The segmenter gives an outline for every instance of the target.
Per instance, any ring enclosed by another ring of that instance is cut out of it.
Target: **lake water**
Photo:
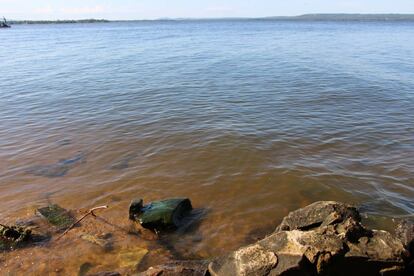
[[[0,222],[12,224],[19,218],[32,216],[35,209],[52,202],[72,210],[83,210],[106,204],[111,208],[98,213],[106,222],[91,218],[58,242],[8,253],[0,257],[0,272],[23,271],[34,274],[51,273],[66,275],[78,272],[80,265],[88,262],[95,271],[118,268],[120,251],[137,247],[149,248],[146,264],[156,264],[171,258],[207,258],[225,253],[270,232],[288,212],[318,200],[337,200],[361,205],[362,210],[376,217],[375,225],[391,228],[390,217],[413,215],[414,209],[414,23],[342,22],[220,21],[158,21],[152,22],[64,25],[27,25],[0,31]],[[190,197],[196,210],[197,223],[185,231],[165,236],[159,240],[126,234],[119,230],[130,227],[127,208],[133,198],[142,198],[147,201],[179,196]],[[114,248],[109,254],[77,237],[80,231],[93,234],[98,229],[113,233],[115,237]]]

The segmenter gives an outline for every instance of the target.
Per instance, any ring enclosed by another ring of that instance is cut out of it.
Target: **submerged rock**
[[[121,276],[121,274],[117,272],[109,271],[102,271],[104,272],[100,272],[92,274],[88,274],[87,276]]]
[[[75,223],[75,219],[74,217],[70,212],[56,204],[51,204],[51,205],[41,208],[37,209],[37,212],[43,217],[51,224],[61,230],[67,229],[69,227],[74,223]]]
[[[17,226],[12,226],[0,225],[0,251],[7,250],[22,246],[24,243],[30,241],[32,238],[31,230],[30,229]]]
[[[125,249],[119,252],[118,257],[119,262],[119,266],[122,268],[133,267],[137,267],[148,252],[148,249],[139,247],[135,247],[130,249]]]
[[[52,178],[61,177],[65,175],[70,169],[70,167],[68,166],[63,165],[59,164],[52,164],[48,165],[40,165],[34,166],[30,168],[26,171],[28,173],[36,176],[40,176]]]
[[[158,201],[154,201],[144,206],[142,199],[132,201],[129,210],[129,219],[136,220],[145,228],[156,230],[166,229],[173,228],[178,228],[183,218],[192,210],[192,206],[190,200],[187,198],[178,198],[174,199],[169,199]]]
[[[178,276],[203,276],[208,275],[208,261],[176,261],[154,267],[150,267],[147,271],[136,274],[139,276],[157,276],[161,275]],[[227,274],[230,275],[232,274]]]
[[[85,276],[88,272],[89,270],[93,268],[94,265],[93,264],[89,262],[86,262],[84,263],[79,267],[78,276]]]
[[[82,163],[86,163],[86,159],[85,154],[81,153],[71,158],[59,160],[57,163],[53,164],[43,165],[39,165],[33,166],[26,170],[26,173],[38,176],[53,178],[65,176],[69,170]]]
[[[209,265],[209,270],[212,275],[338,275],[401,275],[405,268],[408,258],[408,254],[401,241],[385,231],[370,230],[361,225],[359,212],[352,206],[336,202],[317,202],[306,207],[290,213],[283,220],[274,233],[252,245],[240,249],[226,256],[218,258]],[[272,254],[277,257],[272,258]]]
[[[81,233],[80,238],[93,244],[97,245],[103,249],[105,251],[111,251],[113,248],[113,243],[111,237],[111,235],[106,235],[100,236],[88,234],[82,234]]]

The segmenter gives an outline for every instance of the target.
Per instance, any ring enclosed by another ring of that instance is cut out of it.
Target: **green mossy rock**
[[[140,208],[138,207],[142,206],[142,200],[135,200],[131,203],[130,210],[130,218],[133,219],[138,220],[141,225],[145,228],[156,230],[172,228],[178,228],[183,217],[189,213],[192,209],[191,201],[187,198],[176,198],[152,202]]]
[[[56,204],[51,204],[49,206],[37,209],[38,213],[43,217],[51,224],[57,227],[61,230],[66,229],[72,225],[75,221],[75,219],[70,212]]]

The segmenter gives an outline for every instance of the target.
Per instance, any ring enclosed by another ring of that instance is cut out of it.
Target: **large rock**
[[[337,202],[331,201],[320,201],[312,204],[303,208],[297,210],[290,213],[283,219],[281,224],[276,228],[276,231],[281,231],[294,230],[296,229],[304,231],[319,227],[319,226],[332,224],[344,221],[347,218],[352,218],[356,221],[360,222],[360,216],[356,208],[349,205]]]
[[[402,242],[405,247],[408,251],[410,255],[409,258],[409,262],[406,267],[406,275],[414,275],[414,223],[411,221],[404,220],[399,222],[397,226],[395,231],[396,235]]]
[[[401,241],[387,232],[366,229],[360,222],[360,216],[356,208],[345,204],[330,201],[328,202],[317,202],[306,207],[290,213],[277,228],[274,233],[253,245],[245,247],[213,261],[209,266],[209,270],[212,275],[339,275],[401,275],[404,271],[408,255]]]
[[[223,259],[218,259],[218,261],[210,263],[209,270],[212,275],[255,275],[259,276],[262,275],[266,275],[276,266],[277,262],[277,258],[275,254],[271,251],[266,249],[259,244],[255,244],[250,246],[239,249]]]
[[[404,220],[399,222],[396,228],[395,233],[396,231],[396,236],[400,239],[406,248],[414,258],[414,223],[406,220]]]
[[[373,230],[370,236],[364,236],[359,238],[358,242],[352,242],[346,241],[346,244],[349,248],[345,255],[336,266],[333,266],[331,270],[336,275],[349,275],[349,273],[360,275],[377,275],[381,274],[386,275],[391,275],[391,271],[398,274],[392,274],[395,275],[400,275],[405,265],[407,253],[402,244],[401,241],[392,236],[389,232],[383,231]]]

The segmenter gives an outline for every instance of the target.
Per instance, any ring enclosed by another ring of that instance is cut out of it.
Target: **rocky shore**
[[[397,222],[395,231],[391,232],[370,229],[361,223],[361,215],[356,207],[343,203],[331,201],[320,201],[292,212],[287,215],[272,233],[252,244],[240,248],[226,255],[207,260],[179,260],[167,254],[162,262],[143,264],[144,255],[149,261],[166,250],[151,250],[136,246],[117,252],[113,252],[115,240],[128,238],[122,227],[109,231],[103,223],[99,227],[100,231],[96,232],[96,225],[93,221],[78,223],[89,214],[96,216],[93,212],[108,207],[104,206],[94,208],[77,220],[71,212],[55,204],[37,210],[38,216],[13,226],[0,225],[0,251],[10,251],[56,243],[66,234],[67,242],[81,240],[95,245],[118,261],[117,271],[106,272],[96,267],[91,271],[93,264],[89,262],[83,263],[80,267],[78,275],[91,276],[139,275],[143,276],[176,275],[203,276],[252,275],[256,276],[273,275],[297,275],[301,276],[324,275],[414,275],[414,222],[402,220]],[[169,231],[176,231],[192,209],[191,200],[184,198],[177,198],[151,202],[145,205],[142,199],[132,201],[129,211],[129,219],[132,227],[127,235],[144,238],[146,233],[151,233],[156,240],[161,229],[167,237]],[[144,227],[138,231],[135,226]],[[27,225],[37,225],[34,229]]]
[[[137,274],[144,276],[167,275],[211,275],[215,276],[240,275],[354,275],[414,275],[413,250],[414,227],[412,223],[405,221],[400,222],[394,234],[384,231],[367,229],[361,222],[361,215],[355,207],[337,202],[325,201],[314,203],[301,209],[291,212],[271,234],[256,243],[243,247],[225,256],[219,257],[213,260],[197,261],[177,261],[150,268],[146,271]]]

